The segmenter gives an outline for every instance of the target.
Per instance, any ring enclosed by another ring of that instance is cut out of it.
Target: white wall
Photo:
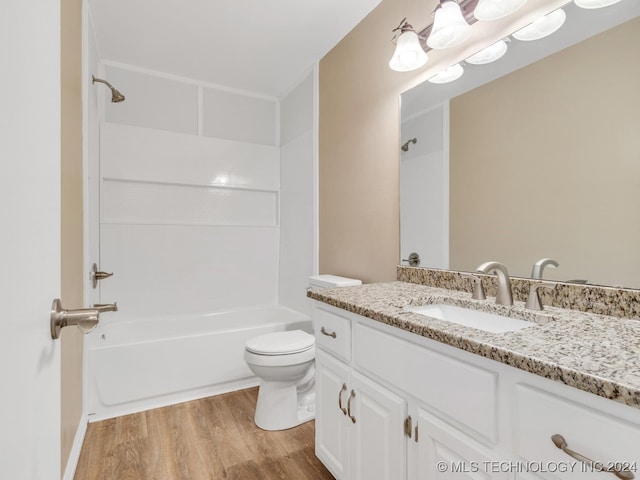
[[[100,126],[101,185],[100,266],[103,271],[114,271],[114,276],[101,282],[101,302],[118,302],[121,311],[108,317],[109,321],[122,321],[140,317],[220,311],[241,307],[276,303],[278,283],[280,176],[280,150],[277,145],[277,100],[218,89],[186,80],[140,71],[122,66],[106,65],[104,77],[127,97],[124,103],[115,104],[105,101],[105,120]]]
[[[316,225],[314,213],[314,75],[310,74],[303,81],[281,100],[280,126],[281,162],[281,194],[280,217],[281,221],[279,303],[302,312],[309,313],[309,302],[305,295],[309,276],[314,274]]]

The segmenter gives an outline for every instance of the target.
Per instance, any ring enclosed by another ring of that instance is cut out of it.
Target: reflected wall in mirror
[[[558,267],[544,269],[544,278],[562,281],[582,280],[594,284],[640,288],[640,86],[640,2],[626,0],[596,12],[567,6],[567,28],[544,40],[551,55],[546,56],[541,42],[535,46],[513,41],[502,65],[467,66],[465,83],[444,85],[422,84],[402,95],[401,144],[414,137],[417,141],[401,154],[401,259],[413,251],[421,254],[421,266],[471,271],[484,261],[493,260],[506,264],[513,276],[530,277],[535,261],[548,256],[558,262]],[[590,23],[589,31],[597,34],[566,48],[587,32],[584,22]],[[530,59],[543,58],[526,66]]]

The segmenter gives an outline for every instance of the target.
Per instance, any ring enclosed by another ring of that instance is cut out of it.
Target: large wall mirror
[[[506,56],[491,65],[465,65],[465,75],[453,83],[437,85],[426,82],[401,95],[401,260],[404,265],[413,251],[421,256],[420,266],[472,271],[482,262],[493,260],[506,264],[511,275],[531,278],[536,262],[547,257],[555,261],[542,270],[542,278],[640,289],[640,0],[623,0],[617,4],[599,10],[584,10],[571,3],[564,6],[567,16],[566,25],[549,37],[533,42],[511,41]]]

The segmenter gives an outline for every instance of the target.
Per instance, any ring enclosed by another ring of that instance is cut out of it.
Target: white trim
[[[90,6],[87,0],[83,0],[83,12],[86,12],[86,15],[84,19],[90,27],[87,32],[87,37],[83,37],[83,41],[88,38],[89,31],[92,35],[93,39],[95,48],[99,61],[101,60],[102,56],[101,57],[97,38],[95,32],[95,26],[94,24]],[[84,32],[84,24],[83,26],[83,34]]]
[[[120,62],[102,59],[101,61],[105,66],[122,69],[175,81],[214,89],[251,97],[277,102],[278,98],[275,96],[234,88],[199,80],[178,75],[161,72]]]
[[[450,102],[448,100],[442,103],[443,119],[443,197],[442,201],[443,205],[443,229],[442,233],[443,237],[442,264],[442,268],[449,269],[450,256],[449,233],[450,226],[449,222],[450,182]]]
[[[89,127],[88,123],[89,93],[90,84],[89,79],[91,72],[88,71],[89,55],[89,35],[92,29],[88,27],[92,24],[88,0],[82,0],[82,36],[81,40],[82,56],[82,80],[81,84],[82,92],[82,158],[83,222],[83,272],[88,271],[88,265],[90,265],[90,251],[88,247],[90,238],[89,219],[89,209],[85,206],[89,205],[89,201],[90,195],[88,183],[88,162],[89,150],[88,133]],[[89,292],[91,288],[91,282],[88,275],[83,275],[83,301],[84,305],[89,305],[90,299]]]
[[[91,261],[89,244],[90,240],[90,214],[88,206],[90,197],[88,172],[89,160],[89,143],[88,139],[89,125],[88,121],[89,103],[89,90],[92,86],[90,82],[89,61],[89,36],[93,34],[94,45],[97,47],[90,9],[89,0],[82,0],[82,36],[81,40],[82,56],[82,63],[81,67],[82,75],[81,87],[82,91],[82,175],[83,203],[83,305],[89,305],[92,286],[88,273]],[[88,403],[88,383],[86,350],[83,337],[81,385],[82,405],[82,413],[67,461],[62,480],[73,480],[87,429],[88,420],[85,410]]]
[[[319,61],[313,66],[313,135],[313,190],[313,222],[314,228],[313,239],[313,275],[319,274]]]
[[[78,462],[81,452],[88,425],[88,416],[83,412],[74,437],[74,440],[65,469],[62,480],[74,480]]]

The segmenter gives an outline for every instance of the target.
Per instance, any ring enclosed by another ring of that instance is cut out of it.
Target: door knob
[[[92,281],[92,285],[94,289],[97,288],[98,281],[101,280],[111,277],[113,273],[98,271],[98,267],[96,263],[93,263],[92,269],[90,273],[90,277]]]
[[[59,339],[61,328],[76,324],[84,335],[95,329],[99,321],[99,316],[100,312],[97,308],[68,310],[63,308],[60,300],[56,298],[53,302],[50,317],[50,326],[52,339]]]

